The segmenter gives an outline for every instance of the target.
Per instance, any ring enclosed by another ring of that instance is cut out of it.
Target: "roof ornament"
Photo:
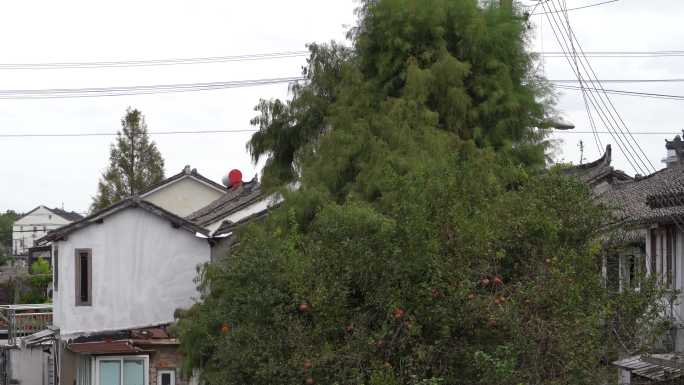
[[[191,167],[190,165],[186,165],[183,170],[183,172],[187,175],[191,174]]]

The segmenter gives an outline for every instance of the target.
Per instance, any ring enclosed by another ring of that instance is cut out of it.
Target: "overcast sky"
[[[307,42],[343,41],[345,32],[355,19],[353,0],[248,1],[119,1],[115,2],[65,1],[28,1],[6,2],[0,15],[1,37],[0,64],[140,60],[240,55],[303,50]],[[150,131],[237,130],[250,128],[249,121],[259,98],[286,98],[287,84],[243,88],[157,95],[37,100],[0,100],[0,134],[84,133],[115,132],[128,105],[144,112]],[[28,211],[39,204],[83,212],[88,208],[100,174],[108,164],[110,137],[0,138],[0,210]],[[298,76],[304,57],[258,61],[152,67],[39,70],[0,70],[0,90],[99,87],[227,81]],[[585,51],[646,51],[683,49],[684,29],[680,27],[684,13],[684,2],[675,0],[625,0],[569,13],[572,24]],[[251,133],[225,133],[197,135],[157,135],[153,137],[165,159],[167,175],[176,174],[188,163],[215,181],[231,168],[239,168],[249,178],[258,172],[258,167],[252,164],[244,146]],[[675,132],[681,129],[678,113],[683,102],[616,96],[611,97],[631,131]],[[684,78],[681,72],[684,57],[672,58],[590,58],[601,79]],[[585,142],[585,159],[589,161],[601,156],[591,135],[559,133],[558,160],[579,162],[578,140]],[[580,94],[567,90],[556,107],[582,132],[590,129]],[[684,95],[684,83],[610,84],[610,88]],[[536,28],[532,50],[559,51],[547,21],[535,15]],[[637,136],[653,164],[660,169],[666,135]],[[573,79],[569,65],[561,58],[546,58],[543,67],[548,79]],[[615,167],[634,173],[614,144]],[[595,3],[600,0],[567,0],[569,8]],[[609,134],[601,135],[603,144],[612,143]]]

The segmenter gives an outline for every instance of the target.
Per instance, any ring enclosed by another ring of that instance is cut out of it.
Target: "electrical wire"
[[[637,132],[632,131],[631,133],[634,135],[661,135],[659,136],[666,135],[681,135],[683,132],[675,132],[677,131],[669,132],[649,132],[645,131]],[[556,134],[591,134],[594,132],[589,131],[565,130],[555,130],[551,133]],[[597,131],[597,133],[602,134],[609,134],[609,131]]]
[[[269,78],[234,81],[199,83],[132,86],[104,87],[51,89],[30,89],[0,90],[0,99],[41,99],[119,96],[140,95],[217,90],[249,87],[287,83],[292,83],[306,79],[304,77],[298,76],[296,77]]]
[[[607,110],[608,116],[612,121],[608,119],[608,125],[604,120],[604,126],[610,133],[613,138],[618,138],[616,142],[632,167],[637,171],[644,165],[647,171],[649,164],[653,173],[656,169],[632,134],[609,97],[589,61],[583,55],[583,50],[581,44],[572,30],[565,11],[567,26],[567,31],[564,27],[560,33],[562,39],[559,39],[553,26],[554,34],[561,48],[566,53],[566,57],[572,68],[572,64],[567,56],[566,42],[566,38],[576,43],[579,49],[582,67],[587,74],[593,88],[597,89],[598,98],[602,106],[595,106],[602,120]],[[669,215],[681,232],[683,227],[679,219],[673,215]],[[670,183],[665,183],[663,187],[666,193],[673,192],[668,185]],[[555,2],[551,0],[549,10],[550,11],[552,6],[556,11]],[[555,12],[549,12],[556,21]],[[649,174],[649,172],[642,172],[643,176]],[[581,80],[581,74],[577,74],[579,80]],[[593,96],[595,92],[590,92],[589,95]],[[546,11],[546,7],[543,3],[544,10]],[[641,156],[636,150],[640,150]],[[681,183],[677,183],[681,189]],[[626,142],[627,146],[622,147]]]
[[[584,53],[586,57],[601,58],[649,58],[672,57],[684,57],[684,51],[588,51]],[[563,58],[562,52],[552,51],[545,52],[541,51],[531,53],[548,58],[558,57],[559,58]]]
[[[603,83],[675,83],[684,82],[684,78],[664,78],[662,79],[601,79],[600,81]],[[580,82],[576,79],[553,79],[549,82],[558,83],[577,83]]]
[[[684,100],[684,95],[663,94],[657,93],[651,93],[635,91],[621,90],[613,89],[609,89],[587,88],[588,90],[596,92],[604,92],[608,94],[613,94],[618,95],[638,97],[645,98],[662,99],[673,100]],[[581,90],[581,88],[577,86],[563,85],[556,85],[555,88],[569,90]]]
[[[0,138],[27,138],[48,137],[52,138],[57,137],[88,137],[111,136],[117,136],[118,132],[91,132],[87,133],[34,133],[30,134],[18,133],[14,133],[6,134],[0,133]],[[207,134],[230,133],[249,133],[259,131],[255,129],[236,129],[234,130],[210,130],[188,131],[166,131],[148,132],[145,134],[154,135],[200,135]]]
[[[74,62],[23,63],[0,63],[0,69],[5,70],[34,70],[57,69],[104,68],[131,67],[166,66],[175,65],[204,64],[230,62],[235,62],[278,59],[300,57],[308,55],[309,51],[288,51],[271,53],[205,57],[140,60],[112,61]]]
[[[621,0],[609,0],[607,1],[601,2],[587,5],[573,8],[566,9],[566,11],[572,11],[584,9],[603,5],[620,1]],[[543,14],[554,13],[560,13],[563,11],[559,11],[557,10],[552,12],[550,11],[541,12],[535,13],[531,13],[530,16]]]
[[[596,144],[598,153],[601,153],[603,145],[597,132],[596,133],[597,129],[591,111],[587,98],[587,92],[588,92],[585,88],[584,82],[579,69],[578,60],[578,55],[576,50],[572,41],[571,40],[571,45],[573,62],[575,66],[576,72],[579,76],[577,77],[577,81],[579,82],[582,94],[585,109],[589,119],[590,125],[592,131],[595,144]],[[565,10],[564,15],[569,29],[570,27],[570,23],[567,10],[567,5],[565,0],[563,0],[563,7]]]
[[[604,109],[602,109],[594,94],[590,92],[588,95],[588,99],[593,107],[598,113],[598,117],[606,128],[610,131],[612,136],[619,148],[626,156],[626,158],[631,167],[638,172],[639,168],[635,162],[633,156],[625,145],[621,138],[613,133],[614,129],[611,122]],[[566,36],[567,31],[564,28],[561,32],[562,19],[560,19],[560,24],[556,17],[557,12],[546,12],[546,16],[554,36],[565,56],[568,63],[578,79],[583,75],[577,72],[578,68],[574,67],[569,55],[570,45]],[[586,68],[584,62],[580,60],[583,69],[590,75]],[[547,4],[542,4],[543,9],[547,11]],[[549,11],[551,10],[549,5]]]
[[[50,138],[59,137],[88,137],[111,136],[115,136],[118,134],[113,132],[101,133],[95,132],[91,133],[87,133],[55,133],[33,134],[0,134],[0,138],[27,138],[46,137]],[[200,134],[236,133],[249,133],[259,131],[255,129],[245,129],[243,130],[217,130],[195,131],[177,131],[155,132],[148,132],[149,135],[153,135]],[[648,131],[631,132],[635,135],[674,135],[681,134],[681,132],[657,131],[652,132]],[[593,131],[580,131],[572,129],[574,130],[554,130],[553,134],[591,134]],[[596,131],[600,134],[609,134],[609,131]]]

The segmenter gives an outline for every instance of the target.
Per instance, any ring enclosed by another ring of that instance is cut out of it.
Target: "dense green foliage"
[[[48,261],[41,257],[39,259],[34,262],[33,262],[31,266],[31,270],[32,274],[41,275],[46,275],[51,274],[51,270],[50,265]]]
[[[0,260],[2,260],[1,266],[11,254],[12,250],[12,232],[13,224],[20,215],[15,212],[11,210],[7,210],[4,214],[0,214]]]
[[[598,235],[606,211],[594,204],[586,187],[555,170],[543,172],[545,143],[537,128],[547,109],[524,49],[526,26],[522,19],[494,5],[481,8],[476,0],[381,0],[362,3],[358,27],[350,33],[354,49],[314,44],[306,73],[310,81],[295,87],[293,101],[260,102],[255,122],[261,128],[248,145],[255,159],[268,155],[265,178],[273,186],[295,178],[301,182],[297,191],[282,190],[286,201],[263,222],[243,228],[236,251],[201,270],[202,302],[181,313],[177,328],[189,369],[200,369],[207,384],[541,384],[604,383],[607,359],[621,346],[642,347],[630,333],[642,325],[656,326],[653,299],[660,294],[645,282],[642,290],[611,296],[602,285]],[[606,326],[630,311],[651,318],[621,317],[615,334]]]
[[[260,114],[251,122],[260,129],[247,145],[256,161],[266,154],[268,158],[264,172],[267,183],[287,181],[296,175],[300,154],[323,133],[337,126],[332,119],[342,113],[340,99],[360,96],[357,106],[377,110],[382,102],[413,92],[416,99],[430,113],[431,124],[455,134],[463,139],[472,139],[480,146],[491,146],[496,149],[511,150],[527,164],[543,164],[545,146],[539,146],[542,133],[531,128],[544,126],[545,114],[550,114],[546,85],[532,70],[530,54],[525,51],[527,23],[494,6],[483,10],[473,1],[431,1],[428,6],[420,1],[367,1],[359,8],[360,24],[348,34],[354,44],[353,51],[338,44],[310,46],[311,56],[303,73],[308,81],[294,86],[292,100],[286,102],[262,100],[256,108]],[[404,89],[412,81],[413,90]]]
[[[52,271],[49,262],[45,259],[41,257],[31,264],[31,274],[19,274],[11,280],[11,286],[14,292],[15,303],[26,304],[37,304],[49,302],[48,289],[52,281]]]
[[[104,208],[121,200],[139,193],[164,179],[164,161],[154,142],[150,140],[144,117],[139,110],[129,108],[121,122],[122,130],[117,133],[116,142],[110,147],[110,164],[98,184],[98,190],[91,206],[92,211]]]

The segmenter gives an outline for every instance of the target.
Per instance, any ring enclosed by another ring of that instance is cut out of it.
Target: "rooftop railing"
[[[27,304],[25,305],[0,305],[0,333],[5,332],[7,336],[7,345],[12,346],[17,346],[17,339],[28,336],[46,329],[52,324],[53,318],[53,308],[52,304]]]

